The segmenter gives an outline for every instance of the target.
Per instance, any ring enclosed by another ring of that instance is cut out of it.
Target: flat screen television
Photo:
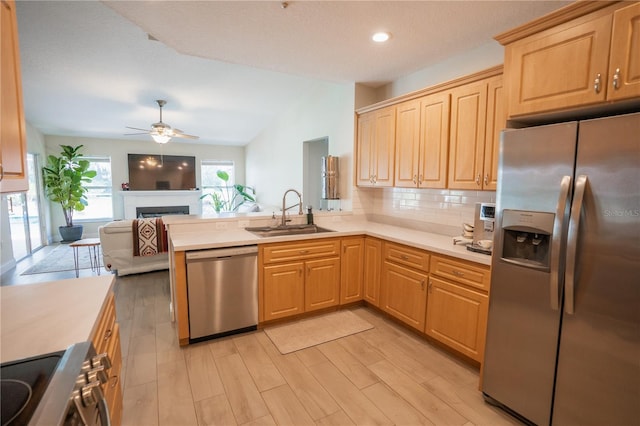
[[[129,186],[129,190],[191,190],[196,188],[195,157],[191,156],[159,155],[145,154],[128,154]]]

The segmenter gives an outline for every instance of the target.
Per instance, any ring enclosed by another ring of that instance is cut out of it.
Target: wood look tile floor
[[[352,311],[375,326],[371,330],[282,356],[264,332],[259,331],[196,344],[180,349],[169,313],[169,276],[165,271],[116,278],[116,309],[121,332],[123,364],[123,425],[337,425],[510,425],[519,424],[515,419],[485,403],[478,389],[478,372],[368,308],[357,307]]]
[[[166,425],[171,426],[196,425],[443,425],[519,425],[518,421],[496,408],[485,404],[478,389],[479,372],[368,308],[354,308],[353,312],[374,325],[373,329],[287,355],[281,355],[264,332],[258,331],[180,348],[169,312],[169,275],[167,270],[115,278],[117,320],[120,324],[123,365],[121,381],[123,388],[123,425],[140,426]],[[16,270],[2,276],[2,285],[15,285],[75,277],[75,272],[19,276],[21,272],[47,253],[43,250],[31,259],[20,263]],[[91,276],[89,269],[80,274]]]

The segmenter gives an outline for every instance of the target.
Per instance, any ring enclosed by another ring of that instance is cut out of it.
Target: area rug
[[[302,320],[298,322],[285,325],[266,328],[264,331],[282,354],[286,354],[334,340],[373,328],[373,325],[347,310],[339,311],[320,316]]]
[[[75,270],[73,252],[73,248],[66,244],[60,244],[37,263],[26,270],[20,275],[25,275],[56,272],[67,271],[71,271]],[[78,247],[79,265],[79,269],[88,269],[91,267],[89,253],[89,249],[86,247]],[[100,264],[102,264],[102,259],[100,258]],[[103,255],[100,251],[100,257]]]

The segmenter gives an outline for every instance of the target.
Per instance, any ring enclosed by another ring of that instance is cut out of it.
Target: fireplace
[[[190,213],[188,204],[184,206],[165,206],[143,207],[136,207],[136,218],[140,219],[141,218],[158,217],[166,215],[189,215]]]
[[[176,214],[201,215],[201,191],[197,190],[169,190],[167,191],[160,190],[156,191],[120,191],[123,201],[124,219],[137,219],[140,215],[138,209],[154,208],[152,209],[143,213],[152,216],[160,216],[166,214]],[[172,210],[179,207],[180,211]]]

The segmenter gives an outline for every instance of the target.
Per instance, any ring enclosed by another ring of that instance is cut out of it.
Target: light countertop
[[[0,363],[63,350],[76,343],[90,340],[98,324],[107,297],[115,281],[114,275],[70,279],[30,284],[0,287]]]
[[[264,238],[258,237],[242,228],[199,230],[192,232],[171,233],[170,237],[175,251],[185,251],[235,246],[302,240],[307,240],[332,237],[341,237],[353,235],[366,235],[379,238],[413,247],[486,265],[490,265],[491,257],[487,255],[468,251],[464,245],[454,245],[452,237],[368,221],[318,221],[317,225],[336,231],[336,232],[313,234],[284,236]]]

